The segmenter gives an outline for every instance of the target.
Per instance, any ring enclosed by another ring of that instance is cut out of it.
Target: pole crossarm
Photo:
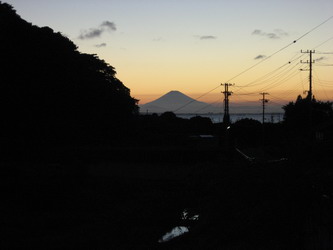
[[[269,100],[267,98],[266,100],[266,95],[268,95],[270,94],[266,92],[263,92],[259,94],[262,95],[262,99],[259,100],[262,101],[262,109],[263,107],[262,116],[262,124],[264,124],[265,120],[265,112],[266,102],[267,104]]]
[[[309,54],[310,59],[305,62],[304,63],[301,59],[301,63],[309,64],[309,87],[307,99],[310,101],[312,101],[313,96],[312,89],[312,65],[314,62],[312,58],[312,54],[315,53],[315,50],[309,50],[305,51],[301,50],[301,53],[304,53]]]
[[[229,96],[230,96],[234,93],[230,91],[229,92],[229,87],[234,85],[235,84],[228,83],[224,83],[220,85],[223,86],[224,86],[225,90],[222,92],[224,95],[224,112],[223,123],[227,125],[231,124],[230,123],[229,105]]]

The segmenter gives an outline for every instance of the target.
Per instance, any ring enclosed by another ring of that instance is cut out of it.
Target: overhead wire
[[[325,86],[321,84],[320,85],[320,80],[316,71],[315,69],[314,71],[314,75],[316,78],[318,82],[317,82],[316,86],[319,86],[322,90],[324,94],[328,101],[330,99],[327,94],[327,92],[325,88],[328,86]]]
[[[295,65],[284,74],[284,76],[282,76],[266,86],[260,89],[260,91],[267,91],[271,89],[275,88],[286,82],[290,79],[291,79],[296,76],[299,72],[297,70],[295,73],[294,68],[299,65],[299,63]]]
[[[326,43],[333,39],[333,36],[329,38],[318,45],[313,48],[313,50],[319,47],[320,47]]]
[[[295,61],[300,59],[301,58],[305,56],[303,53],[302,55],[295,58],[295,57],[297,54],[292,58],[286,63],[285,63],[272,71],[261,77],[247,84],[239,86],[240,88],[251,87],[256,86],[261,84],[263,83],[253,84],[256,83],[258,81],[265,81],[265,82],[275,77],[273,74],[278,71],[285,68],[287,66],[288,66],[287,68]],[[273,75],[272,77],[267,79],[266,77],[270,77],[268,76]],[[283,74],[284,71],[280,72],[282,73],[276,73],[279,74]]]
[[[333,19],[333,16],[331,16],[316,26],[305,33],[301,36],[291,42],[263,59],[246,69],[237,74],[233,77],[226,81],[227,82],[229,82],[240,76],[254,68],[264,62],[271,58],[282,51],[286,49],[300,40],[330,20]],[[222,83],[214,88],[194,99],[183,105],[175,110],[173,111],[176,112],[180,110],[189,105],[195,101],[207,95],[217,89],[221,87]],[[325,43],[330,40],[333,39],[333,37],[324,42],[323,42],[324,43]]]
[[[268,79],[265,79],[265,77],[270,75],[273,73],[274,73],[294,61],[299,60],[306,55],[304,54],[302,54],[302,55],[294,59],[291,59],[288,63],[284,64],[278,68],[270,72],[264,76],[259,78],[258,79],[253,81],[250,83],[243,86],[240,86],[239,90],[236,91],[238,91],[244,87],[252,87],[258,85],[262,84],[261,83],[252,85],[252,83],[262,79],[266,81],[268,81],[276,77],[278,77],[279,73],[272,77]],[[313,48],[314,49],[315,49],[323,45],[333,39],[333,37],[330,37],[330,38],[321,43]],[[302,86],[303,92],[305,92],[304,89],[304,85],[303,81],[304,81],[300,73],[301,80],[300,82]],[[284,93],[288,92],[290,94],[295,92],[297,91],[296,89],[291,91],[289,90]],[[324,53],[331,54],[331,52],[321,52],[317,53],[316,51],[316,54],[320,54]],[[261,91],[265,90],[265,88],[264,87]],[[331,19],[330,17],[328,20]],[[292,75],[291,77],[293,77]],[[258,92],[260,92],[259,90]],[[281,73],[282,75],[282,72]]]
[[[194,99],[183,105],[177,109],[172,112],[176,112],[180,110],[189,105],[195,101],[196,101],[201,98],[207,95],[217,89],[220,88],[221,85],[218,86],[205,93]]]
[[[333,54],[333,52],[317,52],[316,50],[316,54]]]
[[[225,82],[229,82],[243,74],[260,64],[277,54],[282,51],[294,44],[321,26],[330,20],[333,19],[333,15],[331,16],[304,34],[290,43],[280,49],[268,56],[264,58],[260,61],[252,66],[246,69],[235,76],[231,78],[227,81]],[[332,38],[333,40],[333,37]]]
[[[198,113],[203,110],[211,106],[212,105],[217,104],[215,103],[219,104],[221,100],[221,97],[219,98],[215,101],[211,103],[210,103],[203,107],[195,111],[194,113]]]

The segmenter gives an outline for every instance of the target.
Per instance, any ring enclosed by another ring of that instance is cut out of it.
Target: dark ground
[[[95,154],[78,154],[73,158],[66,157],[55,161],[17,161],[3,162],[1,169],[1,188],[2,192],[1,221],[3,231],[0,244],[2,249],[333,249],[333,171],[329,166],[330,158],[314,161],[295,159],[278,163],[264,163],[250,164],[236,154],[233,161],[225,157],[220,149],[182,150],[178,148],[154,149],[143,149],[135,154],[133,150],[105,150],[102,155]],[[200,215],[200,219],[190,225],[190,233],[166,243],[157,243],[161,236],[174,227],[189,224],[181,220],[181,213],[185,209]],[[123,155],[131,155],[124,159]]]

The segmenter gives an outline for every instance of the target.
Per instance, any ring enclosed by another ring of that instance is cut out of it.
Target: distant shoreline
[[[211,119],[213,123],[218,123],[223,121],[223,114],[225,113],[175,113],[176,116],[180,118],[189,119],[196,116],[207,117]],[[231,113],[230,116],[232,122],[236,122],[238,120],[247,118],[257,120],[261,122],[262,122],[262,113],[246,113],[242,112],[244,113]],[[268,112],[266,113],[265,114],[265,121],[268,122],[277,123],[283,121],[283,119],[284,113],[278,112]],[[140,112],[140,115],[150,115],[155,114],[160,115],[163,113],[145,112]]]
[[[221,112],[217,113],[213,112],[201,113],[188,113],[184,112],[186,113],[175,113],[175,115],[194,115],[198,116],[203,115],[222,115],[225,113]],[[247,112],[249,113],[243,112],[239,112],[237,113],[230,113],[230,115],[262,115],[262,113],[258,112]],[[140,115],[145,115],[150,114],[148,115],[155,114],[160,115],[166,112],[139,112]],[[283,113],[281,112],[267,112],[266,115],[274,114],[278,115],[279,114],[283,115]],[[168,112],[173,112],[171,111],[165,111]]]

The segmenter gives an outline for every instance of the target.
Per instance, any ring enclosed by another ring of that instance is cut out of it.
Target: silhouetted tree
[[[177,120],[177,116],[172,112],[171,111],[167,111],[167,112],[162,113],[160,116],[161,119],[168,122]]]
[[[76,143],[109,140],[118,135],[120,130],[125,130],[129,125],[133,115],[138,112],[137,100],[130,96],[130,90],[115,76],[116,72],[113,67],[95,55],[80,53],[74,43],[60,33],[56,33],[49,27],[37,27],[23,20],[9,4],[0,2],[0,28],[1,32],[0,41],[0,61],[2,66],[0,76],[0,95],[1,131],[3,144],[24,145],[50,143]]]
[[[287,137],[289,150],[292,154],[306,155],[310,155],[313,151],[316,139],[316,132],[323,124],[328,123],[333,121],[333,117],[332,102],[324,102],[318,101],[314,98],[311,100],[298,96],[295,102],[291,102],[284,106],[283,108],[285,112],[284,117],[284,122],[286,130]]]
[[[284,116],[284,120],[287,126],[292,127],[307,127],[311,126],[313,127],[324,122],[327,122],[333,119],[333,115],[332,102],[327,102],[317,101],[314,97],[311,101],[307,98],[303,98],[299,95],[295,102],[291,102],[284,106],[283,107],[285,112]]]

